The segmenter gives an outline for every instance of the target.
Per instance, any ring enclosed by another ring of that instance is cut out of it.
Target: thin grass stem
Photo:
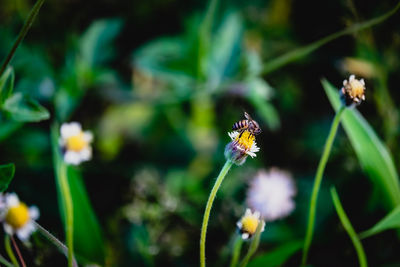
[[[310,207],[306,235],[303,250],[302,261],[301,266],[305,266],[310,246],[312,241],[314,229],[316,210],[318,195],[320,188],[324,172],[330,153],[335,137],[340,121],[342,114],[346,107],[342,105],[337,112],[333,120],[329,134],[326,141],[322,156],[319,163],[316,174],[313,188],[310,203]]]
[[[342,206],[338,195],[335,188],[331,186],[330,192],[331,190],[331,196],[337,213],[343,226],[351,239],[354,246],[356,250],[359,261],[359,263],[360,267],[366,267],[368,266],[366,257],[362,244],[359,239],[350,222]]]
[[[7,267],[15,267],[12,263],[8,262],[1,254],[0,256],[0,263],[5,265]]]
[[[230,267],[234,267],[237,266],[240,256],[242,244],[243,244],[243,240],[241,236],[239,235],[237,235],[233,248],[233,250],[231,262]]]
[[[25,22],[23,27],[19,33],[19,34],[11,49],[7,55],[1,66],[0,71],[0,76],[2,75],[12,58],[16,51],[16,50],[28,32],[32,25],[35,19],[38,14],[40,9],[44,2],[44,0],[38,0],[33,7],[26,21]]]
[[[35,225],[39,233],[43,235],[45,237],[52,243],[67,257],[68,257],[68,247],[64,245],[61,241],[52,234],[39,224],[36,222],[34,222]],[[75,258],[73,258],[73,265],[74,267],[78,267],[77,263]]]
[[[209,196],[206,206],[203,219],[201,231],[200,244],[200,266],[202,267],[206,267],[205,248],[206,236],[208,223],[212,206],[218,190],[223,180],[233,164],[233,162],[229,160],[227,160],[218,176]]]
[[[6,233],[4,241],[5,247],[6,252],[11,261],[13,265],[18,267],[20,266],[12,249],[10,242],[10,236],[7,234]]]

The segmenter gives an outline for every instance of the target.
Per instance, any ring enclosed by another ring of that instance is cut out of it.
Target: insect
[[[261,130],[258,123],[254,120],[251,117],[247,112],[244,112],[245,120],[241,120],[233,124],[232,129],[232,130],[240,132],[240,136],[242,135],[245,130],[247,130],[253,135],[257,135],[262,132],[261,131]]]

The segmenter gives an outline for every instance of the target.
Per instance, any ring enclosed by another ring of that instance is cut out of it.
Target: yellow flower
[[[244,163],[247,157],[247,156],[256,157],[256,153],[261,149],[256,145],[255,136],[248,131],[246,129],[242,134],[237,131],[231,132],[228,133],[232,141],[225,147],[225,157],[233,162],[238,165],[240,165]]]
[[[62,124],[60,131],[61,132],[60,139],[60,144],[64,151],[64,161],[69,164],[77,165],[84,161],[90,160],[92,155],[92,149],[90,145],[94,136],[88,131],[83,132],[80,124],[76,122]]]
[[[12,194],[0,195],[0,206],[1,210],[0,219],[3,223],[4,228],[5,232],[11,235],[16,234],[20,240],[24,241],[28,239],[30,236],[36,229],[34,222],[39,216],[39,211],[37,207],[33,206],[28,208],[28,206],[24,203],[20,202],[18,196],[14,193],[10,193]]]
[[[346,106],[352,106],[359,105],[364,99],[365,101],[365,83],[363,79],[359,80],[355,78],[355,75],[350,75],[349,80],[344,80],[343,82],[343,86],[341,89],[340,93],[342,101]]]
[[[262,227],[261,232],[263,232],[265,227],[265,222],[262,220],[260,220],[260,213],[256,210],[253,214],[250,209],[246,209],[246,211],[243,217],[237,222],[237,226],[241,235],[244,240],[251,238],[255,233],[260,222],[261,224],[262,222]]]

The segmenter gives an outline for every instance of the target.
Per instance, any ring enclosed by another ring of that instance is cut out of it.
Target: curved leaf
[[[15,171],[15,167],[14,164],[10,163],[11,164],[0,165],[0,192],[4,192],[8,187],[9,184],[12,180],[14,176]]]
[[[27,96],[20,93],[16,93],[8,98],[5,102],[2,109],[9,113],[12,120],[23,122],[35,122],[48,119],[50,115],[46,108],[42,106],[33,99]]]
[[[303,241],[294,241],[289,243],[288,243],[281,246],[276,249],[257,257],[249,263],[249,267],[263,266],[264,267],[273,267],[280,266],[285,263],[287,259],[299,250],[301,249],[304,243]]]
[[[355,109],[346,109],[342,116],[342,124],[359,160],[362,167],[372,181],[380,191],[382,193],[385,206],[390,209],[399,205],[400,205],[400,191],[399,178],[391,156],[387,148],[374,131],[373,129],[361,114]],[[338,89],[333,86],[326,80],[322,80],[322,84],[334,109],[337,110],[340,105],[340,101],[338,93]]]
[[[369,237],[373,235],[377,234],[385,230],[397,228],[400,228],[400,206],[398,206],[370,229],[360,234],[360,237],[363,238]]]

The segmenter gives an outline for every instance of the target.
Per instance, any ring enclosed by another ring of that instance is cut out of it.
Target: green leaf
[[[80,54],[82,61],[86,63],[88,67],[92,67],[98,64],[100,64],[111,58],[114,53],[114,51],[111,44],[120,31],[121,27],[121,21],[114,19],[110,19],[108,20],[99,20],[91,24],[88,30],[85,32],[80,41]]]
[[[15,171],[15,167],[14,164],[10,163],[11,164],[0,165],[0,192],[4,192],[8,187],[9,183],[10,183],[14,176]]]
[[[50,115],[46,108],[42,106],[33,99],[27,96],[20,93],[15,93],[14,95],[8,98],[5,102],[3,106],[3,110],[9,113],[11,119],[16,121],[25,122],[35,122],[48,119]]]
[[[370,229],[361,233],[360,236],[362,238],[370,237],[371,236],[379,233],[385,230],[391,229],[400,228],[400,206],[398,206]]]
[[[74,241],[75,253],[78,260],[85,263],[92,263],[94,262],[103,265],[105,252],[102,232],[98,220],[92,207],[83,182],[78,170],[70,166],[67,166],[67,174],[68,182],[73,204],[73,217]],[[54,167],[56,171],[56,181],[58,198],[61,218],[65,226],[65,217],[62,203],[65,196],[62,194],[60,179],[62,175],[58,172],[63,168],[59,168],[60,164],[64,164],[58,142],[58,127],[54,126],[52,129],[52,142],[54,158]]]
[[[351,239],[352,242],[356,250],[359,261],[360,267],[367,267],[367,261],[365,253],[362,245],[347,216],[342,206],[338,195],[335,188],[331,186],[331,196],[337,213],[343,226]]]
[[[261,255],[257,257],[249,263],[249,267],[254,267],[258,266],[269,267],[281,266],[283,264],[295,253],[302,248],[302,247],[304,243],[303,241],[292,241],[281,246],[276,249]]]
[[[15,77],[13,69],[10,67],[9,66],[0,78],[0,107],[6,99],[10,96],[13,90],[14,86],[14,81]]]
[[[342,124],[351,143],[355,151],[359,161],[363,169],[374,184],[379,190],[382,195],[384,204],[386,208],[391,209],[399,205],[400,205],[400,191],[399,178],[391,156],[387,148],[374,131],[373,129],[361,114],[355,109],[346,109],[342,116]],[[326,80],[322,80],[322,84],[331,103],[335,110],[339,110],[340,102],[338,91],[339,90],[334,87]]]

